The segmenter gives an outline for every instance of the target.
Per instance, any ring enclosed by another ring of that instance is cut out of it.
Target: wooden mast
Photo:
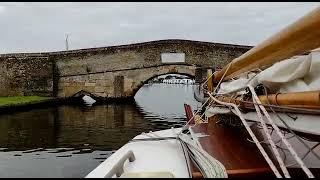
[[[226,73],[224,79],[229,79],[241,73],[249,70],[253,70],[259,67],[269,66],[274,63],[291,57],[297,55],[305,53],[319,47],[320,45],[320,6],[292,24],[282,30],[261,43],[241,56],[233,60],[230,67]],[[213,81],[218,82],[222,77],[230,63],[220,71],[214,73]]]

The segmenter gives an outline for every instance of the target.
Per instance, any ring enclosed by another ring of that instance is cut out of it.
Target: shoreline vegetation
[[[18,105],[22,105],[27,104],[40,102],[46,100],[52,99],[52,97],[48,97],[34,96],[14,96],[10,97],[10,96],[8,97],[0,97],[0,106],[7,106]]]
[[[67,105],[84,106],[83,102],[79,99],[82,99],[78,97],[57,97],[25,96],[14,96],[10,97],[0,97],[0,115],[3,114],[12,113],[20,111],[24,111],[33,109],[37,108],[41,108],[54,107],[61,105]],[[134,102],[134,98],[130,97],[118,98],[106,98],[96,97],[97,102],[93,105],[95,105],[110,103],[130,103],[130,104]]]

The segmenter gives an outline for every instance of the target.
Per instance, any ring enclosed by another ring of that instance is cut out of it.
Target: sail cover
[[[294,92],[309,91],[320,90],[320,50],[318,49],[313,51],[307,55],[295,56],[289,59],[275,63],[270,67],[257,74],[253,73],[246,74],[241,76],[235,80],[222,83],[218,92],[218,94],[227,94],[238,90],[243,89],[249,84],[254,87],[259,84],[263,84],[274,92],[279,92],[283,93],[290,92]]]

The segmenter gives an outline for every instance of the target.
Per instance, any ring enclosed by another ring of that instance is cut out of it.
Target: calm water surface
[[[194,110],[201,105],[193,98],[193,85],[165,84],[150,84],[142,87],[135,96],[136,103],[120,104],[109,104],[90,107],[62,106],[43,109],[37,109],[25,112],[19,112],[12,114],[0,115],[0,177],[84,177],[114,152],[135,136],[143,132],[165,129],[172,127],[180,127],[186,122],[183,103],[189,103]]]

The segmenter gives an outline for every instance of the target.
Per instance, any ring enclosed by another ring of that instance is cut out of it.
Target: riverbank
[[[30,103],[35,103],[37,102],[46,100],[51,99],[51,97],[47,97],[33,96],[14,96],[12,97],[0,97],[0,106],[5,106],[20,105]]]
[[[13,97],[0,97],[0,113],[9,113],[24,110],[29,110],[35,108],[40,108],[65,103],[65,98],[44,97],[36,96],[17,96]]]
[[[84,106],[84,103],[82,101],[81,97],[66,97],[62,98],[54,97],[50,97],[28,96],[17,96],[15,97],[0,97],[0,114],[13,113],[13,112],[31,110],[31,109],[52,107],[62,105],[69,105]],[[110,103],[115,103],[128,104],[134,103],[134,97],[117,98],[99,97],[94,97],[94,98],[97,102],[93,104],[95,105],[93,106],[98,105]]]

